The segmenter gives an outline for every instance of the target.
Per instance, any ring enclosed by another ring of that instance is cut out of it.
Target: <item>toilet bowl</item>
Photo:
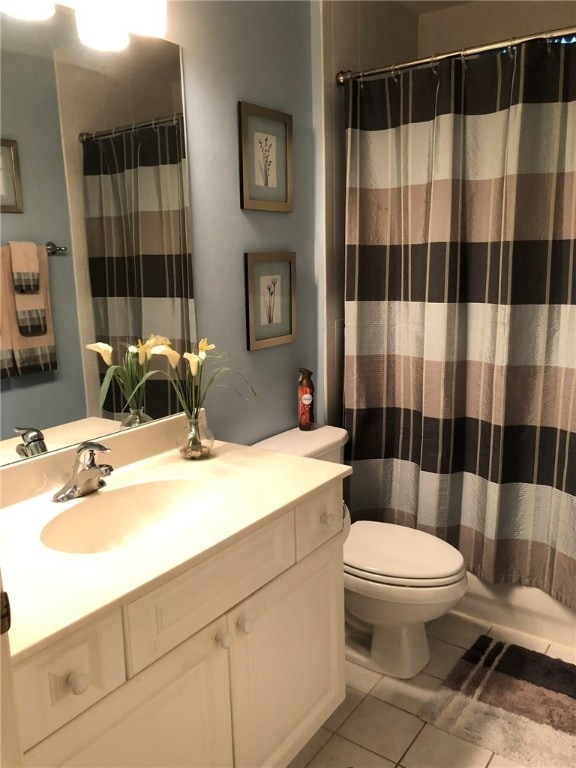
[[[446,542],[426,532],[398,525],[373,521],[358,521],[352,524],[346,512],[343,560],[346,620],[348,625],[363,637],[363,642],[347,647],[347,657],[351,660],[392,677],[409,678],[419,673],[428,663],[430,655],[424,623],[440,617],[454,608],[467,589],[467,579],[463,556],[458,550]],[[293,429],[255,444],[261,448],[337,462],[343,462],[343,448],[348,436],[345,430],[323,425],[309,432]]]
[[[422,531],[392,524],[370,521],[357,521],[351,526],[348,538],[344,543],[344,572],[345,604],[349,623],[361,629],[371,628],[371,641],[367,666],[388,675],[400,678],[409,678],[419,673],[429,661],[430,653],[425,631],[425,622],[438,618],[452,609],[466,592],[467,578],[463,557],[460,552],[446,542]]]

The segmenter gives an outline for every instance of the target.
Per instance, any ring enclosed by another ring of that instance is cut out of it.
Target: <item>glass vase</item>
[[[152,417],[151,417],[145,413],[143,408],[131,408],[129,412],[121,422],[121,429],[126,429],[138,426],[153,421]]]
[[[211,430],[197,418],[192,419],[187,419],[187,423],[179,433],[177,441],[178,449],[181,456],[185,459],[189,460],[205,458],[210,455],[214,444],[214,436]]]

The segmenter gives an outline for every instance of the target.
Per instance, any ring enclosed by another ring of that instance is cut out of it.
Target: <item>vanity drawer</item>
[[[341,484],[337,484],[311,497],[306,501],[296,506],[296,556],[298,561],[302,559],[341,531],[343,527],[343,504]]]
[[[292,510],[279,518],[232,544],[179,577],[124,607],[128,676],[131,677],[179,644],[295,563],[294,514]]]
[[[84,628],[70,634],[14,668],[15,689],[23,749],[26,750],[65,724],[126,681],[121,610],[118,609]]]

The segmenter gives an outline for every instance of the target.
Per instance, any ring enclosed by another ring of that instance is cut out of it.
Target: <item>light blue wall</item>
[[[207,399],[210,425],[219,439],[249,443],[296,425],[296,393],[299,367],[306,367],[318,374],[317,282],[314,261],[316,139],[313,125],[310,3],[301,0],[264,2],[179,0],[169,3],[168,39],[182,45],[191,184],[192,245],[198,333],[216,344],[218,352],[227,352],[229,364],[244,373],[258,392],[258,400],[242,401],[230,387],[213,387]],[[2,135],[20,140],[26,215],[2,215],[2,241],[17,239],[70,243],[69,229],[59,137],[46,129],[57,104],[51,66],[35,64],[33,58],[17,73],[42,83],[42,101],[26,98],[26,86],[2,93]],[[26,407],[20,409],[22,392],[10,382],[2,386],[2,421],[8,431],[16,420],[39,426],[81,418],[84,412],[71,258],[54,257],[50,263],[59,365],[57,373],[25,377]],[[239,200],[239,160],[237,106],[239,99],[292,114],[294,138],[294,212],[289,214],[241,210]],[[247,352],[245,325],[244,253],[254,251],[296,251],[297,295],[296,342],[253,352]],[[37,154],[27,147],[38,146]]]
[[[16,53],[3,53],[1,92],[2,137],[17,140],[23,191],[24,214],[0,213],[0,234],[2,245],[10,240],[43,243],[50,240],[60,245],[70,245],[70,231],[59,127],[57,99],[53,65],[50,59]],[[50,288],[58,366],[57,371],[27,375],[1,380],[0,408],[2,439],[13,437],[12,426],[33,426],[40,429],[84,417],[85,409],[72,259],[70,255],[50,257]]]
[[[192,236],[198,333],[228,353],[230,364],[244,372],[258,392],[259,400],[244,402],[229,388],[212,389],[206,402],[210,424],[217,438],[248,444],[276,432],[296,426],[296,395],[299,366],[317,372],[317,284],[314,262],[314,234],[315,212],[314,182],[316,143],[313,125],[310,3],[301,1],[243,2],[184,1],[170,2],[168,38],[182,46],[191,183]],[[294,155],[294,211],[290,214],[241,210],[239,200],[239,162],[237,102],[242,100],[293,115]],[[291,344],[247,352],[245,326],[244,253],[254,251],[296,251],[297,295],[297,339]]]

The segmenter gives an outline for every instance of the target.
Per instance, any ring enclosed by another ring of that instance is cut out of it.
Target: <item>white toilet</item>
[[[358,521],[351,525],[348,515],[345,526],[348,533],[344,545],[344,575],[346,622],[359,633],[370,638],[368,647],[363,648],[361,643],[347,645],[347,658],[392,677],[409,678],[419,673],[428,663],[430,656],[424,623],[443,616],[456,605],[467,589],[467,577],[463,558],[460,552],[448,543],[422,531],[398,525],[372,521]],[[347,434],[344,429],[328,426],[322,426],[310,431],[302,431],[296,428],[256,443],[257,447],[295,455],[342,463]]]

